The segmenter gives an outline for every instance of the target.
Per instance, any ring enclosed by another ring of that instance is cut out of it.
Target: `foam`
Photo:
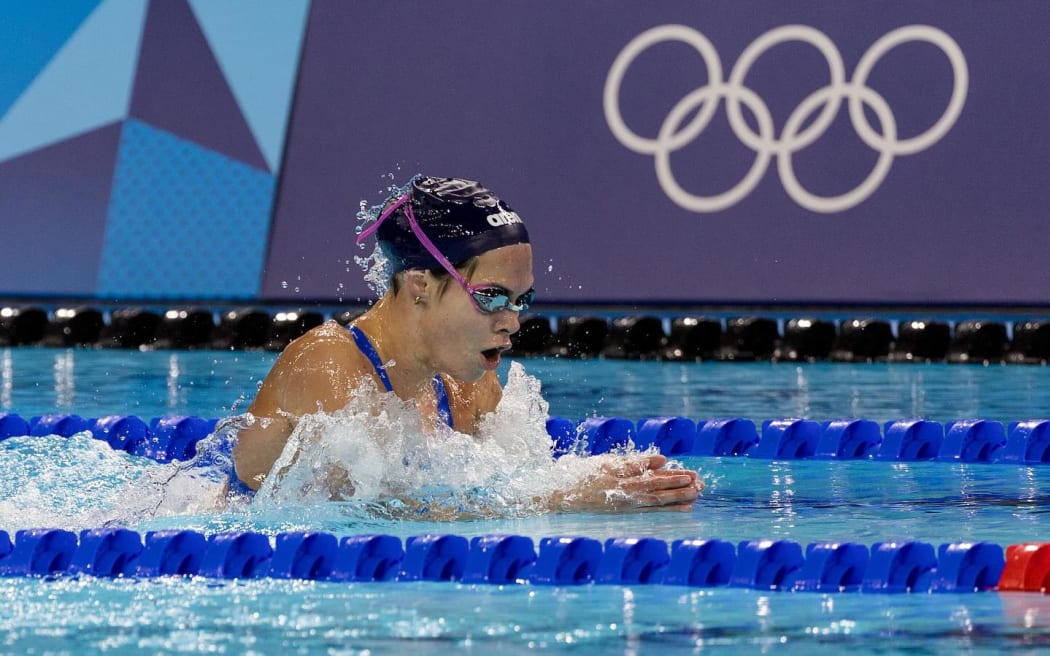
[[[346,407],[331,414],[320,412],[302,418],[252,505],[258,508],[320,503],[343,496],[348,513],[438,519],[513,515],[540,510],[542,501],[554,491],[570,488],[587,477],[596,475],[608,458],[564,457],[555,461],[545,425],[549,407],[542,397],[540,382],[526,373],[520,364],[512,362],[502,400],[495,412],[484,418],[477,437],[460,433],[442,424],[429,425],[415,405],[365,383]],[[340,480],[352,481],[352,493],[340,484]]]
[[[164,464],[111,449],[106,443],[95,439],[85,432],[66,438],[54,436],[9,438],[0,445],[0,469],[5,473],[0,484],[0,526],[9,531],[41,526],[61,526],[70,530],[109,525],[128,525],[145,518],[199,512],[217,507],[221,500],[223,483],[185,473],[177,465]]]
[[[319,412],[302,417],[255,498],[228,492],[229,455],[238,430],[256,420],[248,414],[223,419],[212,435],[197,443],[197,456],[189,462],[162,463],[116,450],[86,432],[66,438],[56,436],[11,438],[0,443],[0,469],[6,473],[0,485],[0,523],[6,530],[57,525],[71,530],[102,526],[152,525],[158,528],[184,519],[207,525],[249,527],[258,520],[291,528],[331,519],[332,513],[353,520],[404,518],[424,520],[520,516],[546,511],[550,494],[574,489],[587,479],[601,475],[604,466],[626,456],[622,453],[588,457],[571,454],[555,459],[546,424],[550,412],[539,382],[515,362],[510,365],[503,397],[495,411],[482,419],[477,437],[465,434],[423,416],[416,404],[377,389],[369,379],[362,383],[347,407],[332,413]]]
[[[387,292],[393,272],[393,264],[376,241],[372,253],[366,256],[356,255],[353,260],[364,270],[364,279],[369,288],[375,293],[377,297],[381,297]],[[368,225],[374,223],[382,213],[383,203],[377,205],[369,206],[366,201],[362,200],[359,205],[359,210],[356,215],[357,223],[354,234],[359,235]],[[410,187],[412,178],[402,186],[391,184],[387,188],[388,197],[395,197],[405,194]],[[363,250],[366,246],[359,243],[358,248]],[[392,179],[394,174],[389,174]]]

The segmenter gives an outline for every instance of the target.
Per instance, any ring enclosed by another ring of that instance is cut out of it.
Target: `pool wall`
[[[586,314],[563,311],[521,316],[520,330],[512,336],[513,356],[582,359],[689,361],[888,362],[1006,364],[1046,364],[1050,357],[1050,323],[1045,312],[1017,313],[1005,318],[970,318],[966,315],[927,312],[890,318],[815,311],[765,316],[719,312],[705,313],[700,309],[690,313],[636,313],[603,311]],[[55,304],[0,304],[0,346],[98,347],[124,349],[164,349],[281,350],[294,339],[329,319],[346,324],[365,310],[363,306],[344,309],[273,307],[216,308],[201,304],[170,307]]]

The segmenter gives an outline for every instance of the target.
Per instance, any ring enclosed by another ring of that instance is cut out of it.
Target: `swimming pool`
[[[769,592],[743,588],[646,585],[531,586],[417,582],[343,583],[265,579],[232,581],[202,578],[108,579],[60,577],[54,580],[0,578],[2,649],[10,653],[152,652],[443,653],[455,647],[484,653],[566,648],[583,653],[690,653],[712,649],[802,652],[821,646],[877,652],[1033,652],[1050,645],[1050,603],[1045,595],[1028,593],[900,594]],[[988,540],[1003,545],[1048,539],[1048,467],[928,462],[769,460],[734,457],[684,457],[684,465],[699,469],[709,486],[692,513],[514,515],[448,523],[364,517],[335,503],[293,508],[186,509],[152,515],[128,497],[125,482],[147,477],[157,466],[112,450],[89,438],[37,437],[0,442],[5,481],[0,484],[0,528],[126,526],[140,532],[177,527],[202,531],[325,531],[338,536],[382,532],[402,538],[423,534],[558,536],[696,538],[791,540],[795,542],[917,540],[933,543]],[[551,414],[564,417],[674,415],[697,418],[864,417],[880,422],[919,416],[941,421],[978,417],[1004,422],[1045,417],[1050,406],[1050,372],[1046,367],[919,364],[675,363],[523,359],[526,370],[543,382]],[[262,352],[166,351],[143,352],[16,348],[0,350],[0,412],[49,413],[224,416],[242,411],[276,355]]]

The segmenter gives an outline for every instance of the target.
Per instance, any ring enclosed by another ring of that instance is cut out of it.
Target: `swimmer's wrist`
[[[559,512],[570,509],[566,493],[562,491],[555,491],[544,497],[538,497],[534,499],[534,503],[538,506],[548,511]]]

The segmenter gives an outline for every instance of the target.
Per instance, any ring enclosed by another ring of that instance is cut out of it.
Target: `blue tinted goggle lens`
[[[527,310],[534,300],[535,296],[534,290],[529,290],[517,298],[516,302],[512,302],[507,291],[499,288],[483,288],[481,289],[474,289],[471,293],[478,306],[486,313],[491,313],[503,309],[507,309],[519,312]]]

